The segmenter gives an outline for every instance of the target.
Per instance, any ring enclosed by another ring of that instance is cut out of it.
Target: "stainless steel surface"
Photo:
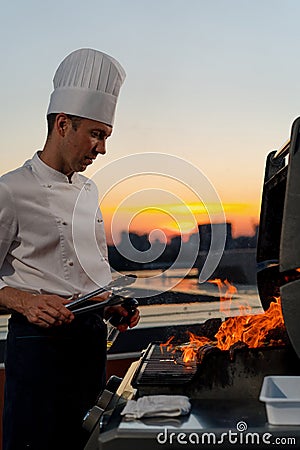
[[[285,281],[285,284],[281,283],[280,291],[282,308],[286,329],[292,344],[299,358],[300,358],[300,309],[299,305],[300,291],[299,271],[300,265],[300,165],[300,134],[300,117],[293,122],[289,153],[289,158],[285,197],[283,210],[279,260],[280,271]]]
[[[300,279],[293,282],[285,285],[281,287],[281,295],[282,309],[285,323],[289,337],[294,348],[294,349],[300,359],[300,309],[299,305],[300,295]]]
[[[229,399],[221,399],[217,402],[201,400],[192,402],[192,410],[190,415],[171,419],[148,419],[126,422],[124,419],[120,420],[120,412],[123,408],[116,409],[107,428],[99,434],[97,446],[92,450],[127,450],[131,448],[141,448],[145,450],[152,450],[161,448],[174,449],[184,448],[188,449],[203,448],[243,448],[248,449],[269,448],[277,444],[277,448],[285,448],[279,445],[280,441],[287,443],[287,438],[292,438],[291,448],[299,449],[300,441],[300,427],[294,426],[286,427],[272,426],[267,423],[264,405],[258,400],[242,400],[236,401]],[[240,426],[246,427],[243,432],[239,431]],[[246,444],[241,447],[241,443]]]
[[[284,272],[295,269],[300,268],[300,195],[300,150],[299,152],[300,142],[299,130],[300,128],[300,118],[297,118],[293,126],[293,133],[291,141],[290,155],[289,159],[287,179],[286,190],[282,221],[282,228],[280,246],[280,271]]]

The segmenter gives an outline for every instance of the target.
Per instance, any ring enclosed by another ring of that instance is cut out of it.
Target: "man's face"
[[[61,155],[63,164],[63,173],[68,175],[74,172],[82,172],[92,163],[99,153],[104,154],[106,153],[106,139],[112,134],[112,127],[97,121],[82,118],[79,123],[76,130],[73,128],[71,120],[68,119],[67,125],[63,142],[63,146]]]

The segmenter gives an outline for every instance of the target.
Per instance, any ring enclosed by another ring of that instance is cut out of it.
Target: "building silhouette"
[[[224,251],[219,264],[212,276],[212,278],[228,279],[230,281],[243,284],[256,284],[256,250],[258,230],[258,226],[255,227],[254,232],[252,236],[240,236],[236,238],[232,238],[232,227],[231,223],[216,224],[202,224],[198,226],[198,233],[191,234],[187,242],[184,243],[180,235],[176,235],[170,240],[169,244],[165,244],[156,239],[151,245],[148,234],[127,233],[124,230],[121,235],[121,242],[116,246],[108,245],[108,255],[110,264],[113,269],[120,271],[124,271],[150,269],[166,269],[174,264],[180,251],[181,263],[189,265],[190,261],[190,255],[196,253],[198,255],[193,265],[200,271],[204,264],[211,245],[212,233],[223,233],[225,224],[226,235]],[[145,258],[142,257],[144,252]]]

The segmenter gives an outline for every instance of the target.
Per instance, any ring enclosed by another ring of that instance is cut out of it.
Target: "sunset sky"
[[[300,115],[300,62],[299,53],[300,31],[299,22],[300,2],[296,0],[113,0],[106,2],[99,0],[46,2],[28,0],[2,3],[0,16],[1,80],[1,141],[0,174],[16,168],[43,146],[46,134],[45,114],[52,89],[52,79],[57,66],[66,55],[77,48],[92,47],[110,54],[120,61],[127,73],[118,104],[114,132],[108,143],[107,154],[99,157],[86,173],[97,181],[108,235],[112,216],[118,210],[117,231],[128,229],[141,233],[151,233],[162,240],[176,232],[190,233],[198,224],[209,220],[207,209],[215,212],[219,205],[203,203],[201,182],[195,190],[185,173],[184,160],[205,176],[219,197],[226,219],[232,222],[234,235],[251,234],[258,221],[265,160],[270,151],[279,147],[288,139],[293,120]],[[156,153],[158,173],[148,174],[142,159],[140,166],[143,176],[137,172],[129,177],[120,169],[111,185],[103,183],[102,172],[109,180],[121,157]],[[159,155],[182,158],[183,170],[172,176],[167,162],[162,169]]]

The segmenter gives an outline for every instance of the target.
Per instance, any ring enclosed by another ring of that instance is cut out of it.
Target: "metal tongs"
[[[124,288],[134,283],[137,277],[134,275],[128,275],[119,277],[115,280],[111,281],[108,285],[101,287],[85,295],[79,297],[73,301],[67,304],[66,307],[76,315],[98,309],[102,309],[108,306],[113,306],[118,304],[122,304],[127,297],[132,293]],[[106,293],[110,293],[110,296],[105,300],[100,302],[98,301],[91,301],[86,305],[84,305],[87,301],[99,295]]]

